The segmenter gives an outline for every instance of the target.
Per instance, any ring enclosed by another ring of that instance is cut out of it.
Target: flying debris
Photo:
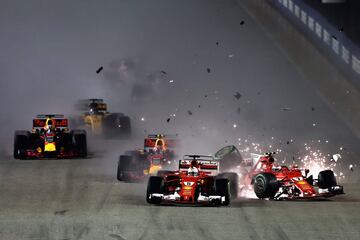
[[[315,127],[316,125],[316,123],[313,123],[312,126]]]
[[[140,120],[142,121],[145,121],[145,118],[143,117],[142,116]]]
[[[161,70],[162,75],[163,74],[167,74],[167,72],[163,70]]]
[[[217,47],[219,44],[219,42],[216,42]]]
[[[244,25],[245,21],[243,19],[240,23],[240,25]]]
[[[291,108],[286,107],[284,108],[280,109],[283,111],[291,111]]]
[[[237,128],[237,124],[233,124],[233,128]]]
[[[207,72],[210,73],[211,71],[211,69],[209,68],[207,68]]]
[[[201,108],[201,105],[198,105],[198,108]]]
[[[234,96],[238,101],[242,96],[239,92],[236,92]]]
[[[349,166],[349,170],[353,171],[354,169],[353,170],[353,165],[351,163]]]
[[[102,65],[101,67],[98,68],[96,72],[98,75],[103,69]]]
[[[335,154],[333,155],[331,160],[335,162],[336,162],[343,157],[339,154]]]
[[[315,107],[311,107],[311,111],[315,111]]]
[[[169,118],[166,120],[168,124],[170,122],[170,118]]]
[[[67,213],[68,211],[66,208],[65,210],[61,210],[57,211],[54,212],[55,215],[65,215],[66,211]]]
[[[175,81],[173,80],[169,80],[169,83],[173,83]]]
[[[229,58],[233,58],[234,56],[234,54],[229,54],[228,56]]]
[[[239,106],[237,109],[237,113],[240,114],[241,112],[241,108]]]
[[[192,115],[193,113],[189,110],[187,111],[188,115]]]

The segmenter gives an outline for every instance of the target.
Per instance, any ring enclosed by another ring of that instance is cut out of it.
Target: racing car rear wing
[[[218,173],[219,167],[219,161],[203,159],[196,159],[199,166],[199,170],[208,172],[212,175],[216,175]],[[186,170],[190,169],[190,165],[193,160],[194,159],[182,159],[184,160],[179,160],[179,171]]]
[[[35,116],[37,117],[35,118],[44,119],[50,118],[57,119],[61,119],[66,117],[62,114],[40,114]]]
[[[177,135],[175,134],[150,134],[149,133],[148,138],[169,138],[167,139],[172,138],[177,138]]]
[[[160,146],[164,147],[166,149],[170,150],[174,150],[178,144],[177,145],[178,141],[176,138],[176,135],[172,135],[154,134],[149,134],[147,138],[144,140],[144,150],[146,151],[150,151],[154,149],[155,147]]]
[[[46,125],[47,118],[48,119],[52,119],[54,122],[55,127],[61,130],[69,128],[68,127],[68,119],[64,118],[64,115],[56,114],[49,115],[51,114],[47,115],[37,115],[35,119],[33,119],[33,130],[39,130],[43,129]]]

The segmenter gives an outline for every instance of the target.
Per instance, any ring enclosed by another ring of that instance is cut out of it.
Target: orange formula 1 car
[[[31,131],[16,131],[14,139],[14,159],[33,159],[56,158],[85,158],[87,155],[87,151],[86,132],[83,130],[74,130],[70,131],[68,127],[68,119],[64,118],[64,115],[37,115],[33,122],[33,127]]]
[[[208,156],[192,155],[186,155],[183,159],[179,161],[179,171],[169,172],[163,176],[150,176],[148,183],[146,197],[146,201],[151,204],[171,203],[176,204],[218,205],[217,206],[223,205],[225,206],[230,204],[230,200],[229,179],[218,177],[219,162]]]

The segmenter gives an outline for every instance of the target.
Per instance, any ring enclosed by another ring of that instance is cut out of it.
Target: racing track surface
[[[347,194],[325,201],[314,201],[278,202],[240,199],[232,203],[230,207],[208,208],[161,206],[148,206],[144,201],[145,185],[120,183],[115,180],[115,168],[118,155],[125,150],[140,145],[120,142],[110,143],[111,151],[105,147],[102,152],[95,152],[91,158],[83,160],[17,161],[6,155],[0,156],[0,239],[63,240],[86,239],[128,240],[139,239],[360,239],[360,187],[356,183],[344,185]],[[328,106],[299,71],[272,40],[243,9],[233,1],[199,1],[152,1],[150,5],[144,3],[147,9],[131,6],[132,15],[137,17],[128,21],[136,25],[122,33],[116,28],[102,26],[102,34],[109,38],[118,30],[124,39],[131,33],[145,31],[149,42],[153,44],[158,41],[168,49],[161,54],[147,41],[142,48],[149,49],[152,57],[167,56],[169,71],[184,72],[175,80],[190,79],[185,85],[194,90],[193,94],[203,95],[207,91],[219,90],[223,103],[213,103],[203,107],[203,113],[193,115],[193,119],[204,114],[212,118],[213,128],[225,127],[222,117],[215,121],[214,113],[225,118],[233,117],[223,105],[232,106],[236,116],[233,94],[240,90],[244,96],[242,108],[244,132],[254,132],[260,136],[265,132],[267,137],[277,135],[298,139],[327,138],[335,147],[346,145],[353,156],[358,156],[359,141],[344,123]],[[80,14],[81,20],[90,21],[86,28],[82,25],[72,25],[74,30],[85,28],[86,34],[75,35],[73,40],[82,43],[75,46],[89,51],[99,45],[93,33],[99,30],[92,21],[94,14]],[[93,1],[87,6],[77,6],[95,12],[95,18],[101,21],[113,20],[106,10],[116,9],[121,17],[121,7],[98,8]],[[201,148],[211,153],[216,145],[224,145],[225,137],[216,142],[212,136],[207,136],[208,141],[199,142]],[[4,55],[11,55],[13,41],[3,37],[1,44]],[[21,107],[14,109],[4,106],[9,115],[1,116],[1,123],[12,121],[4,118],[21,114]],[[143,22],[150,23],[158,14],[167,20],[154,22],[150,30],[141,29]],[[236,131],[231,127],[221,133],[236,140],[243,132],[230,135]],[[34,8],[41,5],[43,10],[53,6],[33,1]],[[205,77],[207,66],[211,66],[212,78]],[[17,61],[15,56],[8,61],[2,60],[4,65]],[[216,41],[220,41],[221,50],[214,50]],[[281,112],[287,106],[297,111]],[[311,127],[314,121],[322,123],[316,128]],[[81,60],[93,58],[79,54]],[[52,46],[52,51],[60,53],[56,46]],[[178,90],[174,97],[182,96],[182,92]],[[122,27],[129,23],[121,18]],[[311,113],[311,106],[317,107],[315,113]],[[190,145],[186,153],[194,152]],[[242,20],[246,20],[243,26],[238,23]],[[22,72],[17,68],[13,67],[14,72]],[[179,98],[186,103],[188,98]],[[153,28],[160,24],[162,29]],[[198,99],[191,98],[197,105]],[[169,56],[176,57],[176,63]],[[113,149],[125,144],[123,148]],[[8,101],[15,101],[10,96]],[[113,1],[114,6],[120,2]],[[113,53],[108,49],[107,55]],[[118,47],[129,48],[124,45]]]
[[[146,204],[144,199],[145,185],[120,183],[116,181],[110,168],[103,170],[104,161],[114,164],[113,160],[95,158],[86,160],[44,161],[16,161],[9,159],[0,162],[0,239],[55,239],[59,240],[70,239],[128,239],[283,239],[360,239],[360,187],[355,185],[346,185],[347,195],[339,196],[331,200],[286,202],[250,200],[241,199],[232,203],[230,207],[196,207],[150,206]]]

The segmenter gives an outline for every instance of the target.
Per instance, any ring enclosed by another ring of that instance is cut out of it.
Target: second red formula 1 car
[[[164,176],[150,176],[148,183],[146,197],[147,202],[151,204],[170,203],[179,204],[220,205],[229,205],[230,199],[229,180],[225,178],[221,178],[217,177],[219,166],[219,162],[208,156],[190,155],[186,155],[183,160],[179,160],[179,170],[165,174]]]
[[[300,169],[295,165],[291,167],[277,165],[274,161],[273,153],[266,153],[258,158],[258,160],[253,164],[248,172],[244,177],[242,181],[243,183],[243,188],[251,189],[252,188],[258,198],[262,199],[266,198],[280,200],[289,199],[287,200],[296,199],[307,199],[323,197],[330,197],[344,193],[342,186],[338,185],[334,173],[330,170],[326,170],[319,172],[317,179],[314,179],[312,175],[308,177],[309,169]]]

